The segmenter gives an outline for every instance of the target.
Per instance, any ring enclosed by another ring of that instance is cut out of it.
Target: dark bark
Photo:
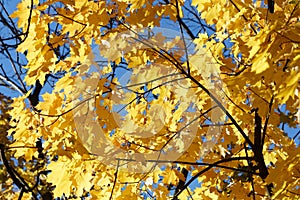
[[[274,13],[274,4],[275,4],[274,0],[268,0],[268,9],[270,13]]]
[[[34,107],[38,105],[39,101],[39,99],[40,93],[43,87],[40,82],[41,81],[37,80],[35,86],[34,90],[33,91],[29,96],[30,97],[28,97],[32,107]],[[49,76],[49,75],[50,74],[46,75],[45,79],[45,83],[46,82]]]
[[[255,112],[255,121],[254,140],[254,147],[253,149],[254,153],[254,157],[257,163],[257,166],[259,170],[260,177],[263,179],[264,179],[269,175],[268,170],[265,163],[262,151],[263,151],[262,136],[262,119],[258,114],[258,109],[256,109]]]
[[[181,172],[183,175],[185,179],[183,180],[180,179],[178,184],[175,190],[175,194],[176,194],[180,191],[183,190],[185,185],[188,174],[188,170],[186,168],[182,168]],[[173,200],[179,200],[177,196],[173,198],[175,199]]]

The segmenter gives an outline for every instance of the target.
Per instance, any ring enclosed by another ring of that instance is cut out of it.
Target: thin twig
[[[26,92],[27,92],[27,90],[23,81],[19,73],[20,72],[18,72],[13,59],[10,53],[7,48],[6,43],[5,45],[0,35],[0,41],[4,48],[4,50],[7,54],[11,63],[13,69],[16,75],[22,86],[22,90]]]
[[[255,200],[256,196],[255,198],[255,190],[253,178],[253,177],[251,170],[248,177],[250,178],[252,190],[253,200]],[[249,158],[248,153],[248,152],[245,142],[244,144],[245,154],[247,158]],[[249,161],[251,160],[247,160],[248,166],[252,168],[253,167],[251,162]]]
[[[295,135],[293,138],[294,141],[300,133],[300,129]]]
[[[117,160],[117,165],[116,172],[114,174],[115,178],[114,179],[113,185],[110,197],[109,199],[112,200],[114,190],[117,180],[118,175],[119,165],[120,160]]]
[[[217,167],[217,165],[222,163],[234,161],[238,160],[238,161],[242,160],[246,160],[250,159],[252,160],[255,158],[239,157],[233,157],[229,158],[217,161],[213,163],[208,165],[209,166],[199,172],[195,175],[184,185],[183,189],[176,194],[174,195],[173,199],[174,199],[180,195],[184,190],[188,188],[189,185],[193,182],[200,176],[204,173],[210,170],[211,168],[216,167]]]
[[[229,0],[238,11],[239,13],[240,11],[240,10],[236,4],[231,0]],[[251,23],[250,25],[251,28],[254,32],[256,36],[257,34],[257,32]],[[244,19],[244,20],[248,22],[249,21],[245,16],[243,13],[242,16]]]
[[[263,149],[263,147],[264,143],[267,130],[267,127],[269,119],[271,115],[272,108],[274,97],[274,95],[272,95],[269,105],[268,112],[264,126],[263,130],[262,139],[261,145],[262,145],[261,149]]]

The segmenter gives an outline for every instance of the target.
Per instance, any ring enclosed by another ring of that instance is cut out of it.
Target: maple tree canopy
[[[0,96],[0,145],[2,164],[0,169],[1,189],[1,199],[127,199],[297,199],[300,195],[300,180],[299,119],[300,12],[299,1],[285,0],[254,1],[246,0],[93,0],[22,0],[17,5],[17,9],[10,15],[5,3],[1,1],[1,25],[6,32],[0,32],[0,54],[4,59],[0,66],[0,87],[5,88]],[[17,91],[18,95],[10,99],[11,93],[5,91]]]

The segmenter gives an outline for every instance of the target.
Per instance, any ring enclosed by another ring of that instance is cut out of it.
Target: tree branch
[[[176,200],[181,193],[186,189],[187,189],[188,186],[200,176],[204,173],[210,170],[211,168],[219,166],[217,165],[222,163],[229,162],[236,160],[245,160],[252,159],[250,160],[254,159],[250,157],[251,158],[245,157],[231,157],[233,158],[229,158],[217,161],[213,163],[208,165],[209,166],[199,172],[188,181],[182,188],[183,189],[179,191],[179,192],[174,195],[173,200]]]
[[[30,187],[24,179],[12,168],[11,167],[5,155],[5,146],[2,144],[0,144],[0,147],[1,159],[8,173],[12,179],[14,183],[17,187],[21,190],[19,198],[22,197],[24,191],[25,192],[31,192],[34,199],[38,200],[38,198],[36,194],[35,194],[33,190],[35,188],[30,188]]]

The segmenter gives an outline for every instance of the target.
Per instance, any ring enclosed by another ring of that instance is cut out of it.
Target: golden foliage
[[[19,19],[18,28],[25,30],[29,27],[28,37],[17,47],[19,52],[27,51],[27,72],[24,80],[29,87],[39,81],[47,89],[34,109],[26,103],[26,95],[15,98],[9,113],[13,121],[9,132],[15,139],[11,146],[32,146],[39,137],[44,139],[44,150],[50,161],[46,168],[51,171],[46,180],[56,186],[54,196],[84,196],[88,199],[171,199],[174,195],[183,200],[191,196],[195,199],[214,199],[221,198],[240,199],[255,198],[293,199],[300,195],[299,180],[299,147],[278,127],[282,123],[299,128],[299,121],[295,119],[299,106],[300,25],[299,20],[300,10],[298,1],[275,0],[275,14],[270,14],[262,1],[216,0],[201,0],[185,1],[172,0],[162,1],[123,0],[119,1],[87,1],[50,0],[40,4],[34,3],[29,26],[27,19],[31,8],[30,1],[22,1],[12,16]],[[15,159],[22,156],[28,161],[37,152],[24,148],[14,150]],[[52,89],[45,85],[49,74],[59,75]],[[266,178],[262,173],[262,157],[269,173]],[[189,169],[188,179],[179,171],[183,168]],[[261,130],[257,131],[258,124],[256,115],[261,118]],[[196,23],[199,30],[195,31],[188,23]],[[177,190],[182,180],[185,184],[183,190]],[[177,28],[163,28],[168,22]],[[69,53],[62,57],[64,49]],[[193,185],[187,181],[194,178]],[[0,123],[5,123],[5,118]]]

